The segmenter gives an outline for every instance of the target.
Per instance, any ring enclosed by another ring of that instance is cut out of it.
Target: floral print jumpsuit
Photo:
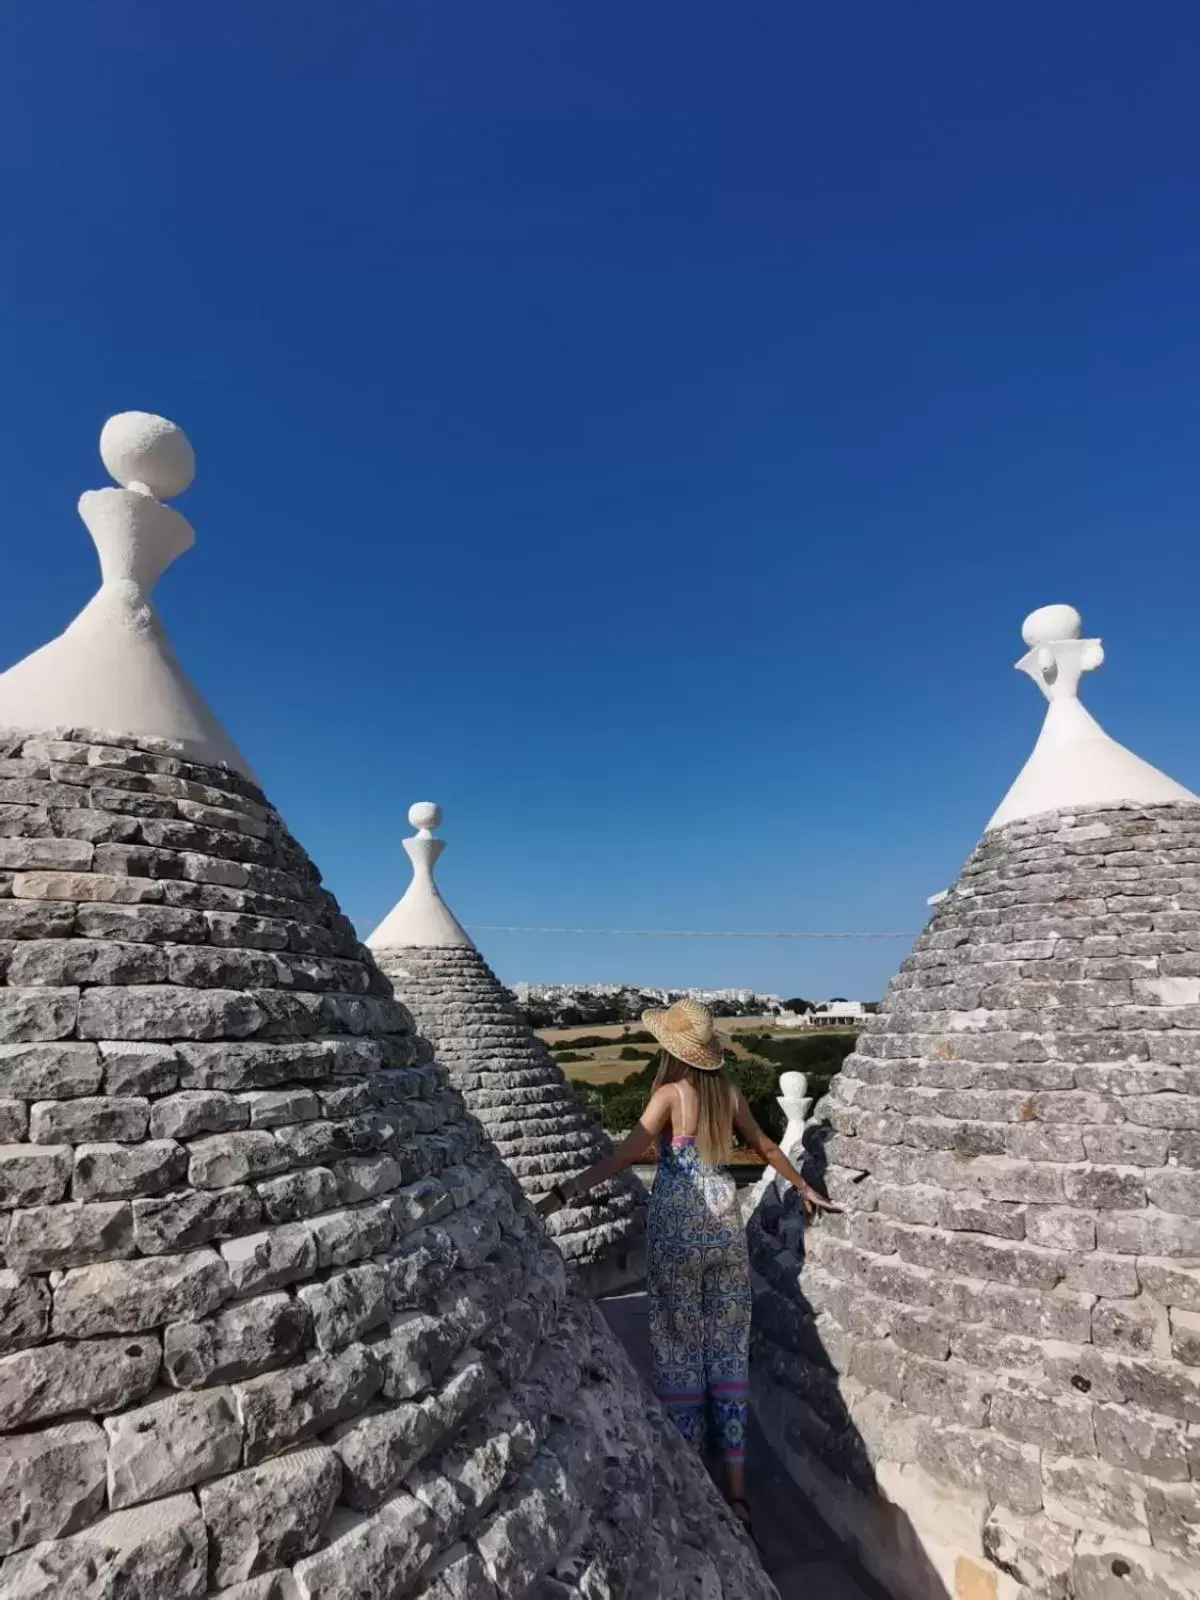
[[[702,1163],[694,1135],[663,1134],[649,1209],[647,1277],[650,1305],[650,1330],[657,1396],[683,1436],[699,1450],[703,1450],[710,1416],[722,1457],[735,1466],[744,1459],[748,1394],[748,1363],[751,1304],[746,1236],[733,1181],[722,1169]]]

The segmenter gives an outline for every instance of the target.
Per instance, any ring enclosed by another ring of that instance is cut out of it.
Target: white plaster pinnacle
[[[1034,611],[1026,618],[1021,632],[1029,650],[1015,665],[1036,682],[1049,703],[1041,732],[1028,760],[988,825],[989,831],[1021,818],[1071,807],[1117,803],[1150,804],[1200,801],[1196,796],[1109,737],[1078,699],[1081,676],[1104,663],[1104,651],[1099,639],[1081,639],[1082,619],[1077,609],[1064,605],[1049,605]]]
[[[100,435],[100,453],[105,466],[121,486],[86,491],[77,508],[96,546],[101,568],[101,588],[63,633],[0,675],[0,728],[35,731],[78,728],[99,737],[158,737],[180,747],[185,757],[209,764],[224,764],[251,777],[248,765],[178,662],[149,596],[165,567],[194,544],[194,531],[185,517],[161,501],[188,488],[195,466],[191,445],[176,424],[144,412],[126,412],[108,419]]]
[[[364,942],[373,950],[420,947],[474,947],[473,942],[451,913],[441,896],[433,877],[434,866],[446,843],[432,834],[442,821],[441,809],[436,803],[425,801],[412,804],[407,819],[418,831],[414,836],[403,840],[403,846],[413,865],[413,879],[402,898]]]

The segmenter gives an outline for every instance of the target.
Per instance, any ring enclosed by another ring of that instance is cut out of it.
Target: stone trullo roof
[[[1088,766],[1100,793],[1092,804],[1068,763],[1049,763],[1033,796],[991,826],[935,912],[817,1114],[828,1137],[816,1161],[846,1211],[810,1229],[797,1301],[798,1223],[791,1201],[763,1208],[753,1234],[757,1332],[753,1362],[758,1410],[797,1479],[902,1600],[947,1596],[1176,1600],[1200,1595],[1200,803],[1114,744],[1093,725]],[[1059,607],[1053,629],[1036,612],[1026,631],[1046,687],[1078,679],[1078,615]]]
[[[64,690],[50,731],[23,725],[0,742],[0,1238],[0,1597],[4,1600],[366,1600],[461,1600],[631,1593],[769,1598],[774,1592],[682,1444],[652,1406],[473,1118],[276,813],[237,765],[202,765],[190,750],[202,703],[179,704],[183,735],[121,732],[119,696],[107,702],[104,740],[75,722]],[[155,444],[143,432],[136,479],[154,487]],[[130,568],[136,572],[142,521],[133,519]]]
[[[412,806],[408,819],[419,832],[403,842],[414,868],[413,880],[402,899],[365,942],[449,1070],[470,1111],[477,1116],[527,1195],[536,1201],[555,1184],[582,1172],[611,1148],[606,1135],[575,1094],[559,1066],[516,1009],[509,996],[442,899],[433,878],[433,867],[445,844],[431,832],[441,821],[441,809],[427,801]],[[567,1259],[580,1270],[591,1292],[604,1292],[641,1277],[645,1195],[635,1177],[624,1175],[549,1219],[549,1229]]]

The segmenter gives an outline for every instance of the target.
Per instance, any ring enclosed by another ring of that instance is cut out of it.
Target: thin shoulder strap
[[[679,1134],[684,1137],[688,1136],[686,1127],[687,1119],[687,1103],[682,1084],[676,1080],[672,1086],[676,1089],[680,1104],[680,1123]]]

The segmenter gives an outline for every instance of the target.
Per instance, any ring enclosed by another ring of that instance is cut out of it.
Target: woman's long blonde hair
[[[667,1083],[686,1082],[696,1091],[699,1107],[697,1146],[701,1161],[710,1165],[720,1165],[731,1160],[733,1146],[732,1137],[736,1091],[722,1068],[707,1071],[698,1069],[663,1050],[653,1087],[655,1091]]]

